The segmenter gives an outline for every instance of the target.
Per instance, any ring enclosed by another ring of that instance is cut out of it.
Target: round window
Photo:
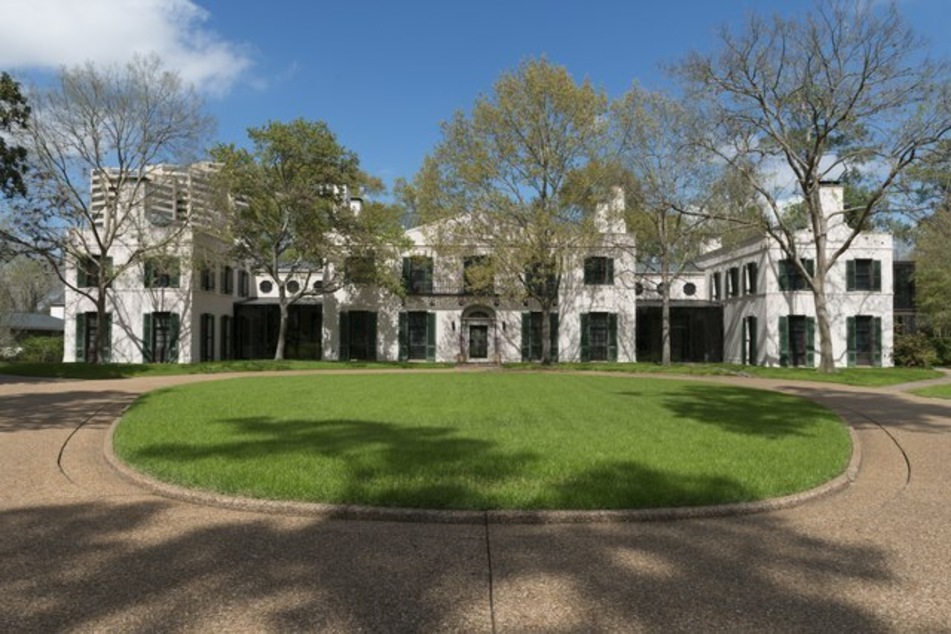
[[[635,285],[635,291],[637,296],[642,295],[644,291],[644,287],[642,283],[638,282]]]
[[[684,284],[683,288],[685,296],[694,296],[697,289],[695,283],[688,282]]]
[[[296,280],[292,280],[287,283],[286,287],[288,292],[295,294],[300,290],[300,284]]]
[[[269,293],[273,290],[273,285],[271,281],[267,280],[262,280],[259,285],[259,290],[263,293]]]

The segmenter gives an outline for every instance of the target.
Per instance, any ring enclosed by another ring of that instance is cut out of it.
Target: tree
[[[20,90],[19,84],[7,73],[3,71],[0,75],[0,194],[9,197],[16,195],[24,196],[26,192],[23,176],[26,169],[27,149],[14,140],[8,142],[5,135],[14,135],[27,129],[31,110]]]
[[[951,251],[947,248],[951,237],[951,208],[945,202],[918,226],[915,248],[915,257],[916,261],[915,276],[916,304],[918,308],[926,317],[929,325],[936,335],[943,336],[951,331],[951,303],[947,300],[951,293],[951,275],[947,274],[951,266]]]
[[[252,128],[247,131],[253,147],[249,150],[230,145],[217,145],[210,153],[219,166],[218,179],[221,191],[231,202],[225,238],[233,247],[229,254],[271,278],[279,293],[280,325],[274,359],[283,359],[289,307],[305,295],[314,294],[311,280],[316,269],[324,268],[320,293],[330,293],[344,283],[343,266],[323,267],[327,263],[340,263],[355,252],[368,256],[381,256],[384,248],[397,242],[399,212],[381,203],[368,203],[358,213],[350,203],[351,195],[380,188],[380,183],[360,170],[358,156],[341,145],[325,123],[298,119],[289,123],[273,122],[261,128]],[[371,271],[362,271],[378,281],[383,280],[383,257],[373,257]],[[292,279],[297,281],[297,289],[293,291]]]
[[[618,145],[621,171],[630,179],[625,186],[628,229],[636,233],[638,257],[656,268],[661,280],[662,314],[662,365],[671,364],[670,339],[670,291],[673,283],[691,261],[695,259],[714,236],[714,224],[709,215],[722,199],[718,196],[721,167],[712,155],[698,150],[693,144],[700,123],[695,114],[671,97],[634,86],[613,108],[614,135]]]
[[[23,251],[46,260],[66,286],[94,303],[98,320],[94,345],[96,362],[105,360],[105,340],[99,335],[107,331],[107,297],[116,278],[155,254],[163,252],[179,238],[191,220],[183,215],[162,229],[146,221],[151,197],[165,194],[159,183],[151,182],[154,164],[187,160],[203,143],[211,127],[211,120],[202,113],[202,102],[193,89],[185,87],[177,74],[164,70],[158,57],[138,58],[121,67],[97,67],[91,64],[60,71],[57,83],[29,95],[35,110],[25,139],[28,154],[27,196],[14,199],[11,215],[2,227],[3,237]],[[113,258],[114,253],[121,250],[122,258]],[[76,269],[78,275],[66,275]]]
[[[467,285],[489,287],[501,294],[532,302],[542,313],[542,362],[551,362],[550,317],[557,302],[563,274],[585,246],[590,246],[595,238],[594,201],[607,195],[608,183],[601,165],[607,98],[587,81],[577,84],[565,69],[541,59],[522,63],[514,72],[505,73],[496,83],[492,94],[478,97],[469,117],[459,111],[443,128],[443,137],[413,181],[410,197],[419,220],[430,225],[437,234],[434,241],[447,251],[471,248],[481,248],[491,256],[467,271]]]
[[[757,197],[756,213],[731,217],[734,222],[758,227],[778,244],[812,290],[820,336],[820,371],[834,372],[831,331],[826,298],[826,276],[860,232],[876,215],[899,208],[903,182],[916,162],[933,152],[951,128],[947,63],[928,60],[923,43],[908,28],[893,5],[885,8],[869,2],[844,0],[822,5],[798,19],[751,17],[744,30],[736,35],[725,29],[720,36],[720,50],[714,55],[692,54],[674,70],[685,81],[689,98],[700,105],[708,119],[707,134],[701,139]],[[864,191],[844,213],[853,220],[847,224],[836,214],[824,213],[820,203],[820,185],[854,168],[862,169]],[[800,196],[810,232],[807,238],[783,214],[789,196]],[[814,273],[805,268],[798,252],[807,245],[815,249]],[[828,235],[834,224],[845,228],[842,240],[831,246]],[[791,189],[780,178],[785,171],[791,175]]]

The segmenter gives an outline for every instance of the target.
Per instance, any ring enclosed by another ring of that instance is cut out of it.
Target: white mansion
[[[420,227],[406,232],[413,246],[394,267],[402,267],[405,294],[397,295],[355,283],[324,293],[318,274],[314,291],[292,304],[285,353],[287,358],[342,360],[427,360],[443,362],[516,362],[541,358],[541,315],[530,303],[505,297],[486,287],[468,288],[465,271],[487,252],[443,256]],[[108,360],[115,363],[178,362],[272,357],[278,329],[277,290],[271,280],[238,263],[211,263],[201,256],[216,243],[193,222],[184,228],[165,257],[128,267],[112,284],[107,297]],[[812,366],[818,358],[813,298],[776,243],[764,237],[727,249],[710,250],[695,261],[695,267],[677,277],[671,288],[671,342],[674,361],[720,361],[743,364]],[[556,312],[551,318],[552,348],[558,361],[651,361],[660,359],[660,302],[657,276],[637,266],[633,236],[627,234],[618,209],[605,207],[598,223],[604,242],[577,258],[577,267],[562,278]],[[889,234],[861,233],[826,279],[836,365],[890,365],[893,336],[893,244]],[[141,210],[139,240],[202,213],[202,168],[154,167],[153,181],[161,184]],[[68,288],[65,297],[65,362],[94,359],[95,308],[91,300]],[[833,184],[822,188],[822,205],[830,214],[829,249],[842,245],[850,230],[842,222],[843,188]],[[132,235],[125,244],[114,247],[109,255],[117,266],[135,250]],[[96,285],[75,261],[68,273],[80,288]],[[804,232],[800,251],[808,270],[814,249]],[[93,182],[93,203],[103,194]],[[290,281],[288,291],[298,292],[300,282]]]

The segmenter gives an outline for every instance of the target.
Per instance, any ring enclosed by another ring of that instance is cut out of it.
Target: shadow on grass
[[[536,452],[503,450],[495,441],[462,437],[452,427],[407,427],[387,422],[348,420],[310,421],[246,418],[221,421],[234,429],[223,442],[192,443],[163,441],[120,452],[124,459],[148,472],[165,474],[167,478],[229,492],[261,497],[410,508],[453,509],[543,508],[614,509],[696,505],[750,500],[753,496],[742,483],[726,477],[698,476],[656,470],[630,461],[598,461],[590,466],[552,465]],[[280,481],[280,487],[258,483]]]

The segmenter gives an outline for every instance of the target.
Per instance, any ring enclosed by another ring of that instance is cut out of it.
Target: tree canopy
[[[31,110],[16,81],[8,73],[4,72],[0,74],[0,194],[8,197],[27,194],[23,174],[26,169],[27,148],[15,140],[7,138],[9,136],[21,132],[27,128]]]

